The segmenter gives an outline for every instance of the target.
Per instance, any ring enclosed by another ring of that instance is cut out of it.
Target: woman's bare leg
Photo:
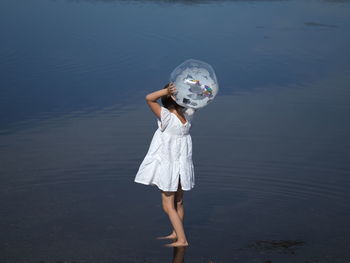
[[[175,210],[176,210],[183,224],[184,215],[183,198],[183,194],[184,192],[181,187],[180,179],[179,178],[179,183],[177,191],[175,194],[174,203]],[[166,236],[159,237],[156,239],[177,239],[177,237],[175,229],[173,229],[172,233]]]
[[[174,205],[176,210],[183,224],[184,218],[184,211],[183,200],[183,196],[184,192],[181,187],[181,185],[179,182],[179,186],[177,192],[176,191],[175,196]],[[173,231],[170,235],[170,236],[175,238],[177,237],[176,234],[175,229],[173,229]]]
[[[178,240],[173,243],[165,245],[167,246],[173,247],[182,246],[188,246],[188,244],[181,219],[175,209],[174,202],[175,196],[175,192],[166,192],[162,191],[162,203],[164,211],[167,213],[175,231]]]

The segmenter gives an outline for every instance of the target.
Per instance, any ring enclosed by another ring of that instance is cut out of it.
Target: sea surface
[[[0,263],[162,263],[166,262],[213,263],[350,263],[350,34],[350,0],[251,0],[214,1],[61,0],[0,0]],[[162,210],[160,192],[156,187],[133,183],[134,177],[157,127],[156,119],[143,100],[146,94],[162,88],[168,81],[172,70],[189,57],[205,61],[214,67],[221,89],[214,102],[196,113],[191,132],[195,170],[195,187],[184,194],[185,228],[190,246],[185,249],[164,248],[166,241],[156,240],[157,236],[169,234],[172,229],[167,216]]]

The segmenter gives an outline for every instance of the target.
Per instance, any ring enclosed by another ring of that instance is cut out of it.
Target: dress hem
[[[146,185],[157,186],[160,190],[168,192],[177,192],[177,188],[176,190],[171,190],[163,189],[156,183],[152,182],[148,182],[137,180],[135,178],[134,182]],[[189,191],[194,188],[194,184],[192,187],[188,189],[188,188],[185,189],[181,187],[182,190],[185,191]]]

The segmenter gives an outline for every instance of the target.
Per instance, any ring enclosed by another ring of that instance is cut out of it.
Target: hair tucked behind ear
[[[172,99],[171,95],[168,94],[161,97],[161,101],[164,107],[168,109],[176,109],[176,111],[182,111],[185,107],[179,105]],[[167,89],[170,83],[169,83],[165,85],[163,89]]]

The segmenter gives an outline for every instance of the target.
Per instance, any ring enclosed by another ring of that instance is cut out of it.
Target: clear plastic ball
[[[209,64],[202,61],[197,60],[193,59],[189,59],[184,62],[178,66],[174,69],[170,76],[170,82],[174,83],[177,91],[174,95],[176,103],[187,108],[191,108],[198,109],[204,107],[210,103],[214,99],[218,92],[219,88],[217,79],[213,68]]]

